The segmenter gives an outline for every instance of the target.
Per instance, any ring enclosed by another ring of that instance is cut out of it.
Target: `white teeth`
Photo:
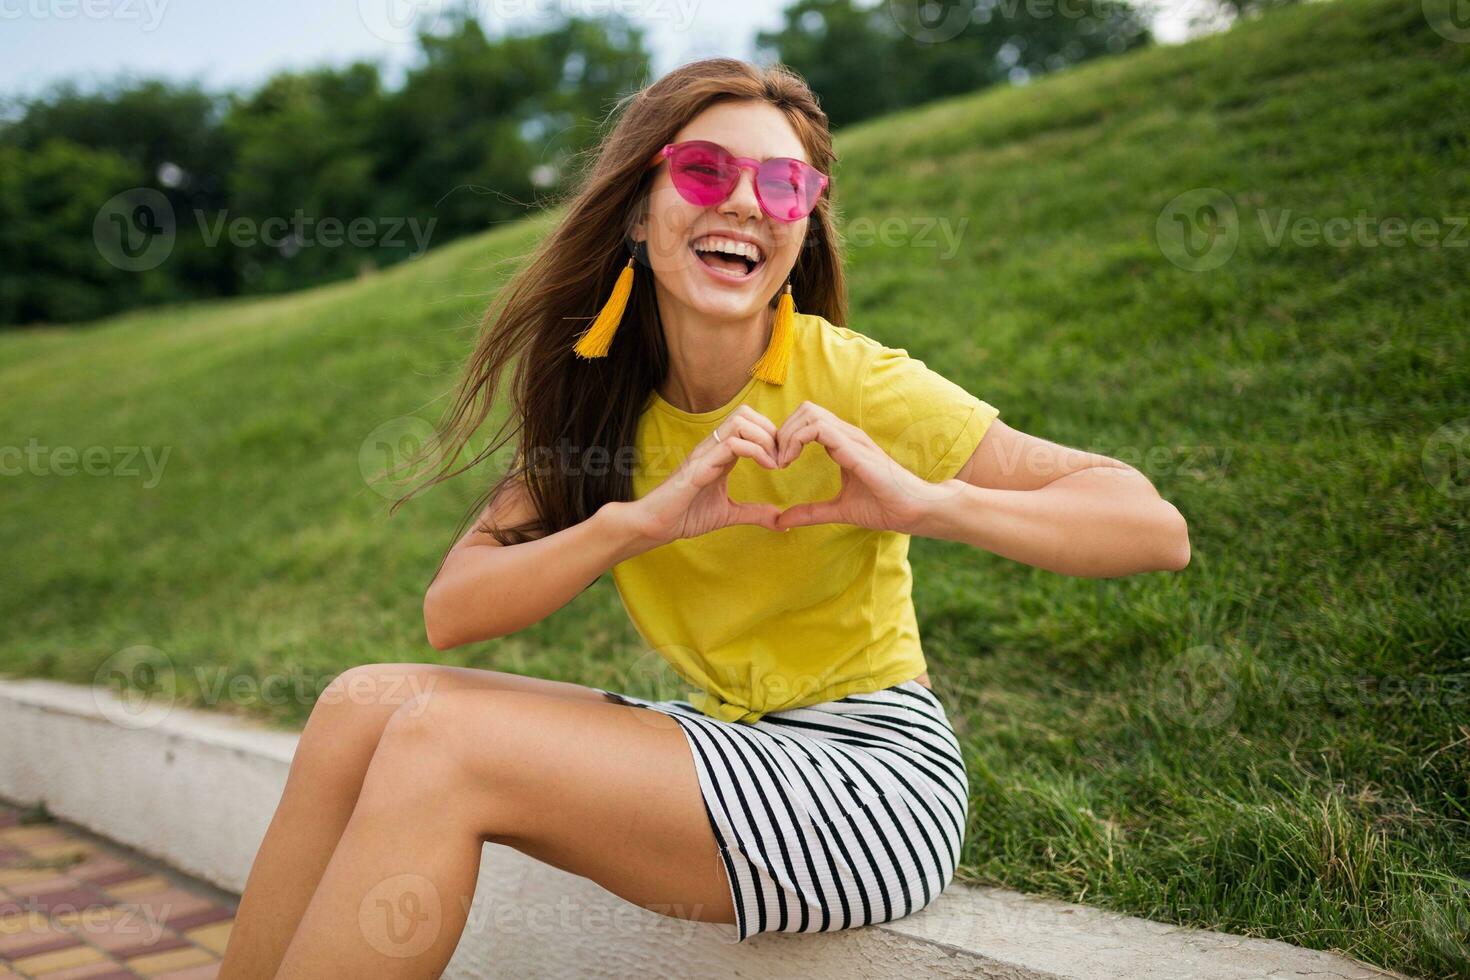
[[[753,244],[715,236],[706,236],[696,240],[692,245],[697,252],[724,252],[745,257],[756,263],[760,262],[763,256],[761,250]]]

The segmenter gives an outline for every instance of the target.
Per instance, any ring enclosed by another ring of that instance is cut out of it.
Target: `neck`
[[[668,376],[659,387],[659,395],[666,401],[682,410],[695,413],[712,410],[725,404],[739,392],[750,379],[750,369],[760,358],[768,345],[772,326],[771,312],[764,308],[751,317],[732,320],[714,320],[660,296],[660,317],[669,354]]]

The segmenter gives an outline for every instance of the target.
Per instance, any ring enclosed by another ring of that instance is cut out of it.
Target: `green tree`
[[[915,104],[1008,81],[1019,82],[1104,54],[1120,52],[1150,42],[1144,10],[1099,0],[968,0],[942,5],[929,0],[890,0],[871,7],[859,7],[851,0],[800,0],[786,9],[782,29],[757,34],[757,45],[762,57],[776,59],[794,68],[810,81],[835,127]]]

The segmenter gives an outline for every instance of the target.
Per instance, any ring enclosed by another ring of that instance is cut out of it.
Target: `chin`
[[[756,316],[768,305],[755,289],[747,296],[713,293],[707,290],[694,290],[687,305],[692,311],[712,319],[727,320],[736,320],[749,319]]]

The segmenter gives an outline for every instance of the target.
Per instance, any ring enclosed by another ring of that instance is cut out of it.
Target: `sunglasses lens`
[[[671,158],[671,177],[677,191],[690,203],[700,206],[709,206],[723,201],[733,188],[732,174],[739,176],[730,163],[728,154],[715,144],[703,142],[690,142],[680,146]]]
[[[784,221],[794,221],[803,218],[813,210],[822,190],[822,176],[813,168],[801,161],[790,158],[774,158],[764,162],[759,169],[759,188],[761,198],[772,217]]]
[[[738,183],[740,171],[732,156],[721,145],[708,141],[689,141],[676,146],[670,157],[671,179],[678,193],[688,202],[704,208],[726,200]],[[793,158],[772,158],[759,165],[757,179],[758,196],[766,213],[775,219],[788,222],[802,219],[814,209],[824,186],[823,177],[814,167]]]

